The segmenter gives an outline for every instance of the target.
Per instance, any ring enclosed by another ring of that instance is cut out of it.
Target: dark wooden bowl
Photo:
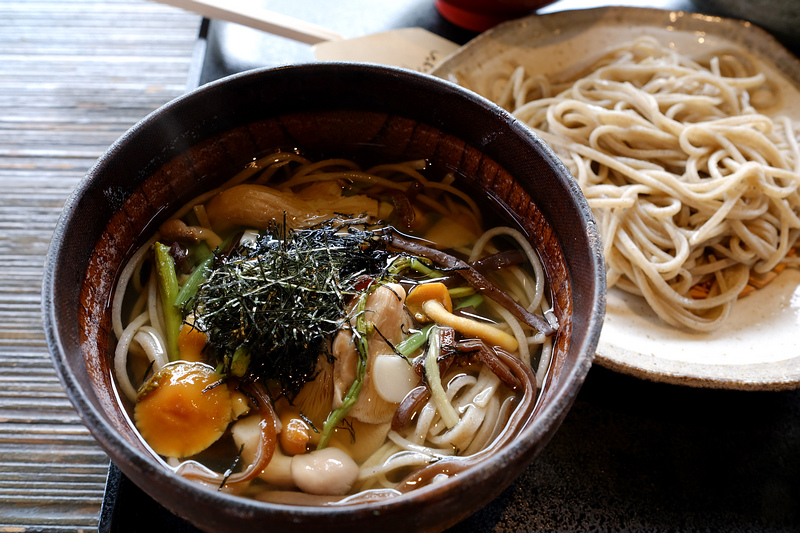
[[[505,112],[484,99],[439,79],[399,69],[350,64],[314,64],[244,73],[210,84],[174,101],[144,119],[116,142],[88,173],[66,205],[55,232],[47,261],[43,293],[44,322],[53,360],[67,393],[99,444],[130,479],[171,511],[207,531],[284,531],[308,528],[318,531],[438,531],[458,522],[494,498],[524,470],[560,426],[591,365],[603,318],[605,282],[601,246],[591,211],[571,175],[543,142]],[[307,152],[381,160],[428,158],[432,164],[458,171],[480,196],[517,221],[540,254],[554,293],[554,307],[561,325],[555,344],[553,361],[532,420],[518,439],[484,464],[446,482],[381,503],[334,508],[275,505],[240,498],[202,488],[162,467],[145,448],[120,404],[111,372],[113,348],[110,303],[117,276],[129,256],[170,212],[262,152],[277,148],[299,148]]]

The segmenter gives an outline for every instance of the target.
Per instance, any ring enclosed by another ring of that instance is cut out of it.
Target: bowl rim
[[[460,478],[482,478],[529,453],[534,443],[539,443],[539,451],[547,442],[537,438],[538,434],[550,435],[561,422],[572,404],[592,364],[605,312],[605,272],[599,234],[588,204],[577,183],[548,146],[531,131],[507,112],[488,100],[451,82],[405,69],[365,63],[332,62],[259,68],[232,75],[206,84],[178,97],[149,113],[118,138],[87,172],[66,202],[56,225],[46,257],[42,291],[42,310],[46,340],[57,374],[69,398],[93,436],[112,459],[122,455],[141,475],[155,475],[163,479],[170,489],[189,491],[200,498],[199,502],[219,502],[239,510],[243,515],[266,511],[296,515],[342,516],[368,509],[371,513],[401,506],[414,506],[423,499],[436,498],[449,491],[455,483],[445,482],[383,501],[330,507],[290,505],[264,502],[209,490],[157,464],[123,438],[95,406],[71,370],[61,333],[55,289],[58,266],[67,244],[65,238],[70,227],[77,223],[75,210],[79,201],[95,183],[113,157],[146,131],[164,113],[172,112],[189,105],[200,95],[217,90],[222,86],[245,84],[280,71],[346,68],[393,77],[406,82],[433,84],[446,93],[453,93],[475,105],[498,115],[514,133],[542,150],[542,156],[558,169],[559,178],[565,180],[582,215],[580,222],[584,224],[590,249],[590,261],[595,267],[595,294],[585,295],[592,304],[581,345],[569,348],[578,352],[578,358],[564,378],[566,384],[556,391],[551,400],[532,420],[523,432],[524,437],[516,439],[490,457],[478,468],[470,468]],[[116,465],[125,473],[124,465]]]

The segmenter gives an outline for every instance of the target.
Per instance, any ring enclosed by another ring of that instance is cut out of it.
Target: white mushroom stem
[[[332,217],[337,213],[362,214],[374,217],[378,214],[378,201],[363,195],[344,196],[340,187],[334,182],[322,182],[310,186],[299,193],[295,193],[290,190],[277,190],[263,185],[253,184],[241,184],[222,191],[214,196],[206,205],[207,216],[215,229],[237,226],[243,226],[257,228],[266,228],[275,220],[282,220],[285,214],[287,224],[293,228],[309,227]]]
[[[423,310],[426,315],[438,324],[451,327],[457,331],[467,336],[477,337],[485,341],[492,346],[498,346],[507,351],[512,352],[518,350],[519,344],[515,337],[505,332],[494,326],[456,315],[447,311],[442,304],[435,300],[429,300],[423,303]]]

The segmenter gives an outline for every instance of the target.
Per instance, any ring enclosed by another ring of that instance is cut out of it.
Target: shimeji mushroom
[[[450,327],[467,336],[473,336],[482,339],[491,345],[500,347],[510,352],[517,350],[519,344],[515,337],[489,324],[465,317],[456,315],[450,312],[439,302],[435,300],[427,300],[422,307],[424,313],[431,319],[438,324]]]
[[[321,495],[343,495],[347,493],[358,479],[359,468],[350,456],[340,449],[333,447],[329,447],[319,450],[315,450],[309,453],[293,457],[291,467],[292,477],[298,488],[307,493]]]
[[[515,337],[489,324],[465,317],[453,314],[451,300],[446,286],[438,281],[419,285],[411,290],[406,300],[406,304],[409,310],[419,322],[427,322],[432,321],[440,325],[451,327],[464,335],[478,337],[493,345],[499,346],[508,351],[515,351],[518,347],[518,342]]]
[[[231,433],[237,448],[241,450],[242,459],[249,464],[254,463],[261,444],[261,417],[254,415],[239,420],[231,426]],[[291,472],[292,457],[281,452],[280,446],[276,446],[269,462],[258,474],[260,478],[274,485],[284,488],[294,488],[295,484]]]
[[[275,486],[287,489],[296,487],[309,494],[326,495],[345,495],[357,480],[359,471],[356,463],[347,453],[340,449],[332,447],[293,456],[287,455],[280,451],[280,447],[276,447],[271,460],[259,474],[260,478]],[[242,449],[242,458],[249,463],[253,461],[259,444],[260,432],[259,428],[260,420],[258,416],[251,416],[241,420],[234,424],[231,431],[236,445]]]

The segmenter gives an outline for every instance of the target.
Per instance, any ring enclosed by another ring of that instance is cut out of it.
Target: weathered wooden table
[[[0,531],[64,531],[97,530],[109,461],[79,419],[65,395],[50,362],[41,323],[40,298],[43,265],[51,234],[64,202],[91,165],[117,137],[152,110],[186,91],[201,17],[143,0],[0,0]]]

